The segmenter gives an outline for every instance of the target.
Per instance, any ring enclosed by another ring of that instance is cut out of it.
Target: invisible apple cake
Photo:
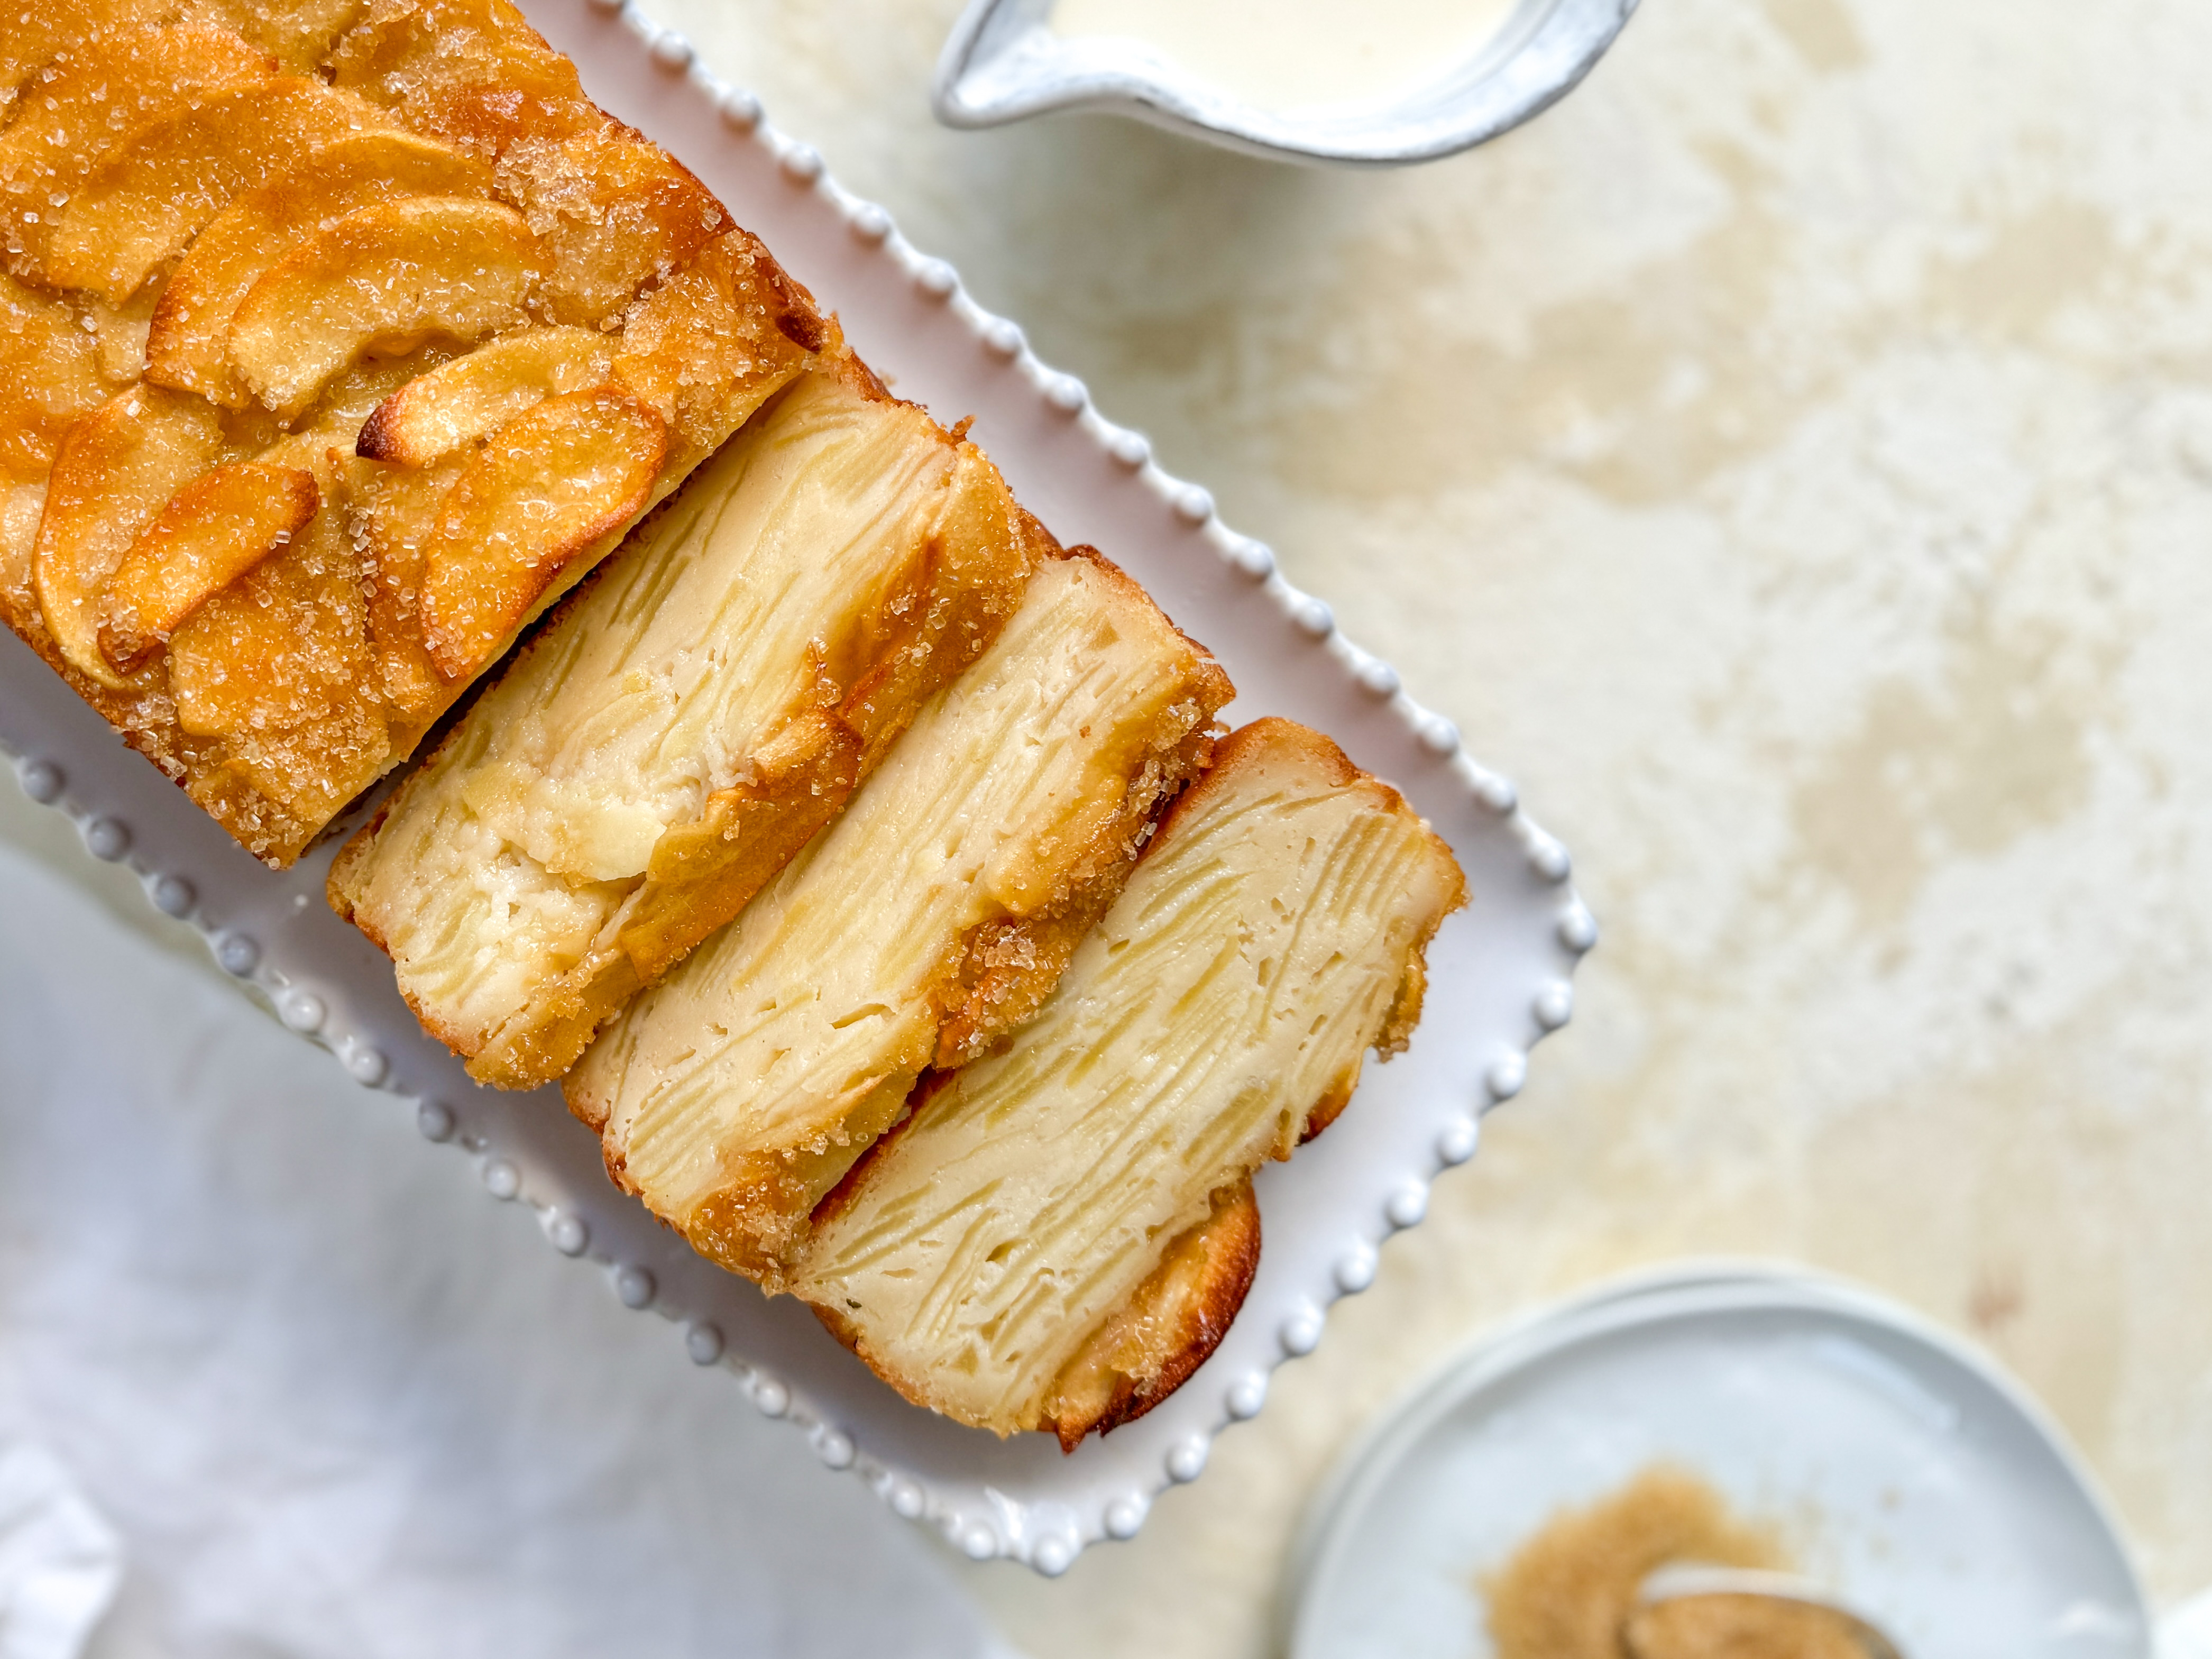
[[[10,10],[0,64],[0,615],[112,723],[259,857],[284,865],[358,792],[400,760],[510,641],[833,337],[808,298],[681,165],[587,101],[574,72],[503,0],[51,1]]]
[[[1367,1051],[1402,1048],[1419,1012],[1426,943],[1465,895],[1449,852],[1401,799],[1314,732],[1274,720],[1219,738],[1230,679],[1127,576],[1091,549],[1060,550],[965,434],[890,396],[770,257],[675,160],[602,113],[507,0],[41,0],[0,31],[0,617],[252,852],[282,866],[420,741],[528,628],[538,629],[332,864],[330,902],[391,954],[406,1000],[482,1082],[524,1088],[558,1078],[616,1179],[714,1261],[799,1297],[899,1391],[968,1424],[1079,1439],[1149,1411],[1198,1367],[1237,1314],[1261,1249],[1252,1175],[1343,1109]]]
[[[395,957],[399,985],[426,1027],[465,1056],[479,1080],[530,1087],[567,1071],[601,1022],[744,907],[881,763],[921,705],[995,639],[1051,538],[1014,501],[989,460],[848,362],[805,373],[783,391],[575,595],[340,856],[330,876],[331,901]]]

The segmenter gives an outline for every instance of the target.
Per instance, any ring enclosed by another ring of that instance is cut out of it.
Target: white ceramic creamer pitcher
[[[938,118],[954,127],[988,127],[1053,111],[1097,110],[1128,115],[1233,149],[1273,157],[1361,165],[1404,165],[1449,155],[1499,135],[1550,106],[1582,80],[1624,26],[1638,0],[1498,0],[1495,15],[1478,3],[1467,8],[1474,32],[1456,44],[1439,34],[1429,57],[1389,89],[1364,84],[1348,41],[1334,88],[1325,55],[1311,54],[1288,100],[1255,96],[1255,76],[1204,72],[1202,60],[1236,66],[1239,29],[1252,67],[1280,51],[1282,32],[1306,29],[1324,54],[1340,46],[1323,18],[1237,0],[1187,0],[1173,15],[1176,33],[1203,42],[1204,52],[1179,52],[1160,40],[1145,38],[1145,5],[1121,8],[1133,22],[1127,34],[1095,27],[1113,7],[1081,5],[1088,28],[1063,27],[1070,0],[975,0],[956,25],[940,57],[933,96]],[[1451,11],[1432,5],[1413,13],[1432,31]],[[1388,21],[1382,12],[1366,11],[1363,26]]]

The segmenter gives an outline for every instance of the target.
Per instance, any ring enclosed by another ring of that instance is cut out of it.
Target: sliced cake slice
[[[1348,1102],[1370,1048],[1387,1057],[1404,1047],[1421,1010],[1427,942],[1466,894],[1453,854],[1392,787],[1357,769],[1330,740],[1291,722],[1268,718],[1243,727],[1220,744],[1212,769],[1176,803],[1103,922],[1080,946],[1048,1001],[1002,1050],[924,1085],[911,1115],[877,1145],[817,1212],[783,1277],[875,1370],[912,1401],[998,1432],[1050,1429],[1067,1445],[1148,1411],[1192,1372],[1225,1333],[1257,1264],[1260,1236],[1249,1175],[1323,1129]]]
[[[1037,1008],[1079,941],[1118,891],[1158,811],[1209,756],[1214,714],[1232,692],[1225,675],[1118,569],[1082,550],[1041,567],[1017,613],[974,666],[931,702],[838,820],[805,848],[733,923],[615,1019],[566,1080],[571,1109],[601,1132],[610,1173],[714,1261],[774,1284],[778,1256],[812,1209],[876,1136],[899,1116],[918,1074],[977,1053]]]
[[[330,902],[394,958],[399,987],[428,1029],[468,1059],[471,1075],[502,1087],[534,1087],[568,1069],[604,1020],[731,918],[842,805],[929,696],[976,659],[1012,612],[1049,538],[1015,503],[989,460],[848,361],[842,372],[808,372],[731,441],[548,624],[332,865]]]

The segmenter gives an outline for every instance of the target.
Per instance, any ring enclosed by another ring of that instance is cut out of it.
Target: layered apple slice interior
[[[1466,895],[1452,854],[1393,789],[1357,769],[1327,738],[1271,718],[1224,739],[1211,770],[1177,802],[1100,926],[1082,943],[1044,1007],[999,1051],[925,1082],[908,1116],[857,1164],[787,1255],[783,1280],[884,1378],[915,1401],[998,1432],[1049,1429],[1066,1444],[1141,1414],[1180,1384],[1224,1335],[1257,1265],[1260,1234],[1249,1176],[1325,1127],[1347,1102],[1370,1048],[1387,1056],[1403,1046],[1420,1012],[1428,941]]]
[[[1138,586],[1103,561],[1081,552],[1041,566],[1017,612],[974,665],[931,701],[837,821],[801,852],[732,924],[617,1017],[567,1079],[571,1109],[600,1131],[611,1173],[711,1258],[769,1283],[813,1206],[898,1115],[922,1069],[974,1054],[1035,1012],[1079,941],[1117,892],[1158,810],[1203,766],[1230,684],[1209,656],[1178,633]]]
[[[1012,613],[1049,538],[1016,504],[989,461],[850,362],[802,376],[734,439],[553,617],[334,863],[331,902],[394,957],[399,986],[428,1028],[469,1060],[472,1076],[505,1087],[532,1087],[567,1071],[601,1023],[737,913],[845,803],[928,698],[975,659]],[[421,398],[428,443],[444,442],[475,393]],[[409,395],[435,387],[466,360],[413,382]]]

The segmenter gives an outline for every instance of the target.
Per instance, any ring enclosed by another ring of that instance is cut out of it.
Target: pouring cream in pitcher
[[[1495,37],[1516,8],[1516,0],[1057,0],[1049,16],[1052,31],[1065,39],[1110,37],[1136,41],[1249,105],[1271,112],[1382,100],[1440,79],[1473,58]]]

